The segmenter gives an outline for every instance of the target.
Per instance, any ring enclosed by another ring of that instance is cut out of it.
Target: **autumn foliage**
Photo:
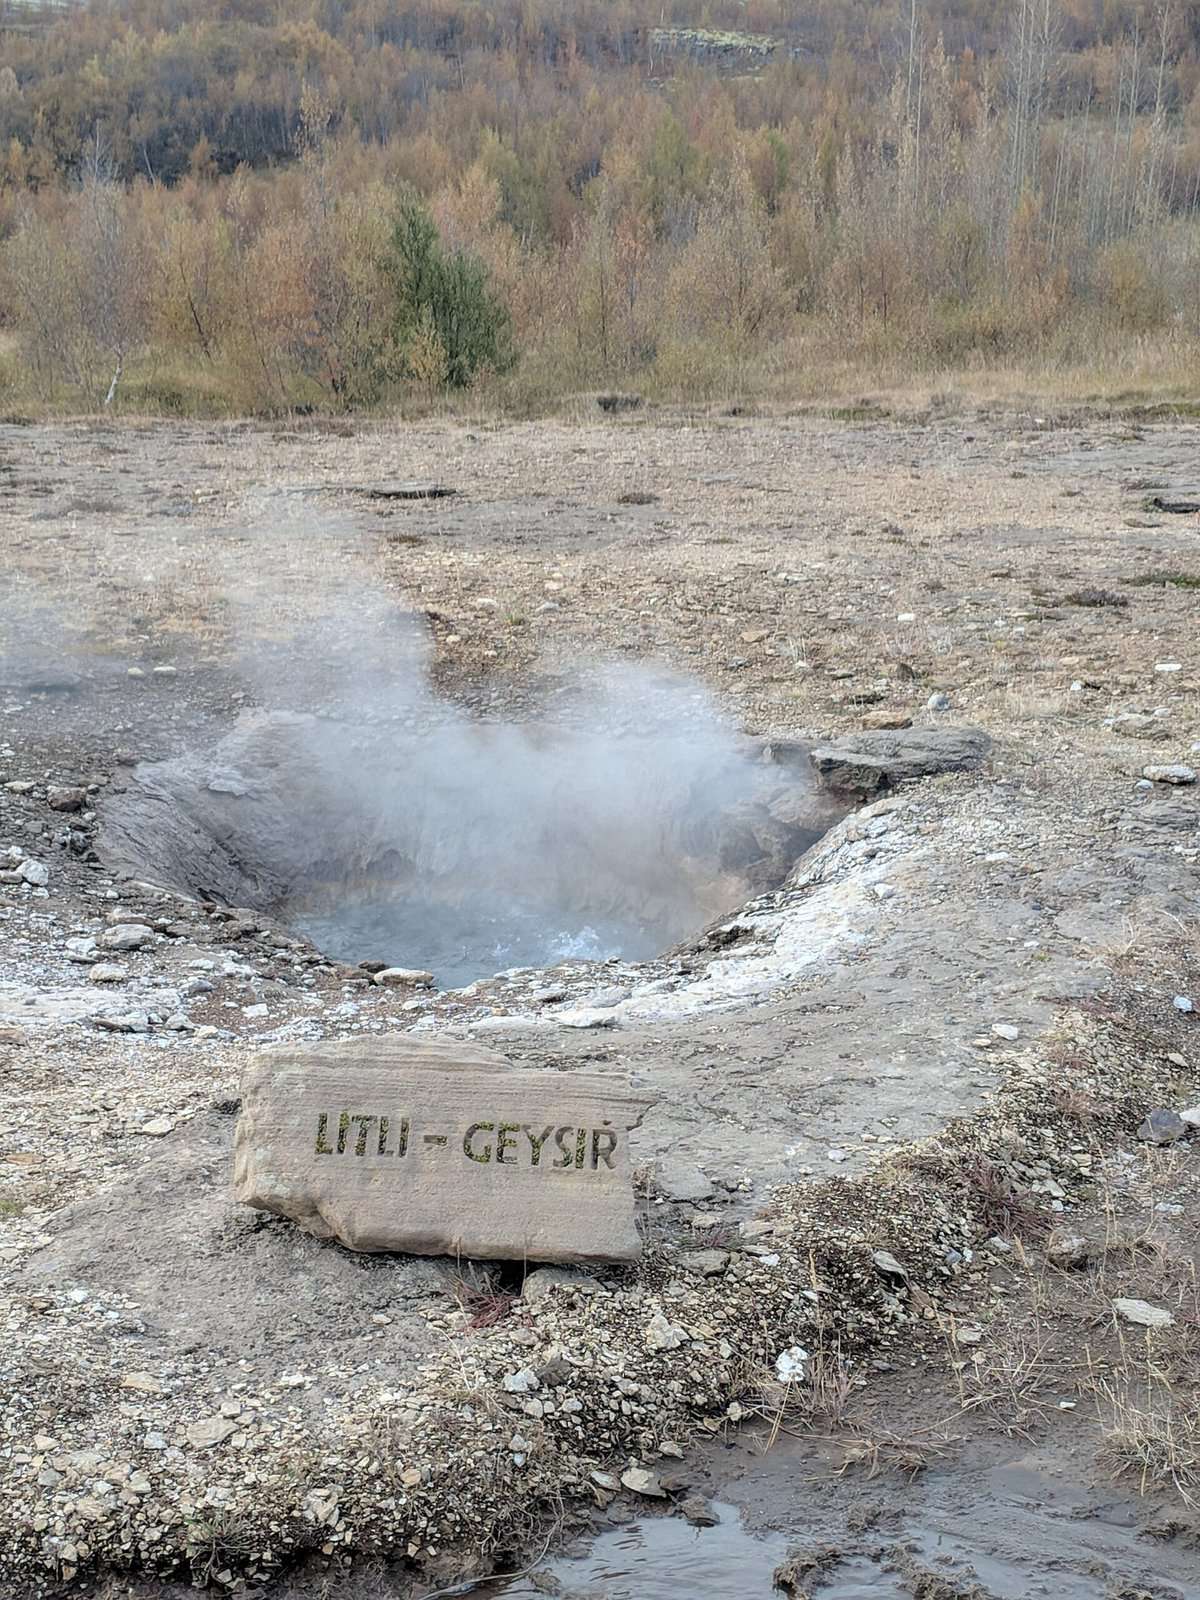
[[[1015,364],[1081,368],[1099,359],[1189,364],[1200,346],[1200,0],[741,0],[672,0],[648,17],[628,0],[502,0],[487,9],[461,0],[104,0],[46,7],[0,0],[0,391],[57,405],[232,412],[374,405],[483,387],[507,403],[534,408],[564,393],[620,382],[699,399],[752,387],[798,394],[821,368],[934,373]]]

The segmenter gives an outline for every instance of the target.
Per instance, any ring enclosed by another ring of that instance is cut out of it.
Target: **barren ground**
[[[4,1262],[4,1562],[12,1583],[51,1586],[123,1569],[263,1583],[297,1549],[325,1562],[365,1550],[456,1572],[514,1551],[539,1501],[609,1491],[590,1476],[652,1464],[751,1390],[794,1311],[768,1279],[804,1266],[814,1204],[848,1251],[913,1247],[925,1274],[866,1315],[876,1332],[844,1343],[855,1385],[910,1322],[917,1330],[903,1358],[946,1370],[944,1319],[969,1314],[1003,1371],[1014,1311],[1064,1329],[1042,1262],[937,1257],[917,1221],[943,1191],[904,1178],[911,1214],[864,1202],[913,1142],[956,1126],[1019,1130],[1016,1167],[1035,1204],[1100,1217],[1135,1207],[1155,1249],[1094,1268],[1089,1332],[1116,1373],[1153,1360],[1155,1335],[1115,1325],[1112,1294],[1173,1295],[1177,1325],[1194,1332],[1195,1138],[1160,1156],[1133,1137],[1144,1111],[1196,1104],[1193,1017],[1172,1003],[1190,992],[1200,855],[1195,786],[1139,782],[1144,766],[1190,763],[1200,742],[1199,517],[1150,503],[1200,499],[1196,427],[996,413],[882,422],[650,418],[585,426],[52,426],[0,428],[0,504],[5,572],[0,708],[0,849],[49,867],[47,884],[0,883],[0,1257]],[[118,876],[94,853],[96,824],[139,764],[212,747],[255,706],[345,709],[320,660],[281,683],[270,646],[374,621],[392,601],[427,627],[438,689],[476,712],[534,715],[579,661],[651,660],[700,680],[750,735],[819,742],[883,711],[987,730],[995,745],[983,773],[929,778],[836,825],[782,888],[741,916],[731,949],[704,942],[657,962],[555,973],[576,1011],[608,989],[612,1027],[564,1028],[533,997],[548,978],[526,972],[427,1000],[376,988],[264,919],[203,908]],[[500,1276],[478,1297],[430,1261],[361,1260],[231,1206],[225,1184],[239,1064],[255,1043],[415,1026],[480,1037],[523,1063],[620,1067],[660,1093],[637,1138],[649,1251],[646,1270],[559,1293],[532,1307]],[[633,1386],[614,1407],[581,1384],[582,1423],[568,1439],[553,1411],[508,1422],[493,1379],[536,1350]],[[1160,1527],[1174,1498],[1180,1527],[1143,1548],[1147,1592],[1183,1596],[1189,1489],[1157,1469],[1143,1516]],[[97,986],[75,955],[118,906],[157,929],[120,984]],[[1097,1482],[1095,1372],[1076,1362],[1052,1379],[1093,1421],[1071,1421],[1078,1481]],[[1103,1107],[1056,1155],[1029,1150],[1045,1095],[1066,1119]],[[664,1304],[690,1338],[647,1366],[638,1331]],[[379,501],[357,491],[401,479],[442,481],[459,492],[439,501]],[[946,1436],[1013,1422],[1009,1381]],[[1037,1403],[1018,1426],[1054,1454],[1057,1405]],[[81,813],[49,810],[46,785],[95,785]],[[697,1281],[686,1246],[733,1250],[719,1274]],[[863,1297],[846,1281],[829,1325],[852,1329]],[[778,1186],[770,1245],[742,1228]],[[212,1446],[188,1427],[223,1411],[237,1428]],[[943,1409],[906,1398],[906,1426],[920,1434]],[[1196,1373],[1191,1346],[1170,1353],[1184,1392]],[[407,1463],[378,1510],[381,1460]]]

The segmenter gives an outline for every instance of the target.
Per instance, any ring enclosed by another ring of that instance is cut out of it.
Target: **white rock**
[[[1126,1298],[1115,1298],[1113,1302],[1113,1308],[1122,1320],[1136,1325],[1159,1329],[1171,1326],[1175,1320],[1172,1313],[1164,1308],[1156,1307],[1142,1300]]]
[[[657,1476],[653,1472],[640,1468],[631,1468],[621,1475],[621,1483],[631,1491],[644,1496],[656,1498],[665,1498],[665,1491]]]
[[[423,970],[398,967],[388,967],[374,974],[373,981],[377,986],[392,987],[432,987],[435,981],[432,973]]]
[[[1012,1042],[1017,1040],[1020,1032],[1016,1026],[1008,1024],[994,1024],[991,1030],[992,1034],[1004,1040]]]
[[[1156,673],[1165,674],[1171,674],[1176,673],[1182,670],[1182,663],[1174,662],[1162,662],[1156,663],[1154,669]]]
[[[101,934],[100,943],[106,949],[121,951],[136,951],[153,942],[155,936],[151,928],[142,923],[117,924]]]
[[[120,964],[99,962],[90,967],[88,974],[88,980],[93,983],[119,983],[125,981],[129,975],[129,969]]]
[[[645,1343],[649,1349],[663,1351],[677,1349],[689,1340],[686,1330],[670,1323],[664,1314],[660,1311],[653,1317],[646,1330]]]
[[[533,1371],[527,1368],[514,1373],[506,1375],[503,1380],[503,1387],[506,1392],[516,1394],[529,1394],[540,1388],[539,1380]]]
[[[34,887],[43,887],[47,885],[49,878],[49,869],[43,862],[27,859],[22,861],[16,869],[20,877],[28,884]]]
[[[167,1135],[174,1130],[175,1124],[169,1117],[160,1117],[151,1120],[140,1127],[139,1131],[145,1135],[159,1137]]]
[[[196,1448],[209,1448],[221,1443],[237,1430],[237,1422],[217,1415],[190,1423],[186,1430],[187,1441]]]
[[[1152,782],[1178,786],[1194,784],[1197,780],[1196,769],[1183,764],[1171,764],[1169,765],[1149,765],[1143,768],[1143,777]]]
[[[1173,1005],[1176,1010],[1182,1013],[1192,1013],[1195,1008],[1194,1003],[1190,997],[1182,995],[1176,995],[1173,1000]]]
[[[785,1383],[804,1380],[808,1354],[802,1347],[792,1346],[780,1353],[775,1361],[775,1373],[778,1380]]]
[[[951,703],[948,695],[942,692],[936,692],[929,697],[926,703],[929,710],[939,712],[950,710]]]

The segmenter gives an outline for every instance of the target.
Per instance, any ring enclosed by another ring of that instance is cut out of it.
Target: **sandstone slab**
[[[234,1195],[247,1205],[292,1219],[316,1237],[334,1238],[353,1250],[556,1262],[631,1261],[640,1254],[627,1139],[651,1102],[622,1078],[513,1068],[503,1056],[477,1045],[401,1036],[390,1040],[352,1040],[272,1048],[255,1057],[244,1071],[234,1155]]]

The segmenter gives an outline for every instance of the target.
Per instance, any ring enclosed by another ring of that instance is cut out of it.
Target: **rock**
[[[502,1382],[503,1390],[508,1393],[523,1395],[530,1394],[540,1388],[540,1383],[538,1378],[532,1370],[525,1368],[515,1373],[506,1375]]]
[[[810,760],[821,778],[831,789],[850,794],[872,794],[902,782],[946,771],[977,770],[991,748],[991,740],[983,731],[971,728],[913,729],[901,730],[875,730],[848,735],[832,744],[813,749]]]
[[[125,982],[129,975],[129,969],[121,964],[98,962],[90,966],[88,977],[89,982],[100,984]]]
[[[132,1012],[119,1015],[96,1015],[89,1019],[93,1025],[104,1031],[119,1033],[148,1033],[150,1025],[148,1015],[143,1012]]]
[[[98,959],[95,940],[89,936],[78,936],[67,939],[65,947],[69,960],[78,964],[89,965]]]
[[[1182,764],[1172,764],[1170,765],[1150,765],[1142,769],[1142,776],[1152,782],[1176,786],[1190,785],[1197,782],[1197,774],[1195,768]]]
[[[526,1275],[521,1290],[522,1297],[528,1304],[536,1304],[543,1300],[557,1287],[585,1292],[601,1292],[601,1287],[596,1279],[578,1269],[548,1266],[535,1269]]]
[[[926,703],[927,709],[939,713],[947,711],[951,708],[950,697],[943,692],[936,692],[931,694]]]
[[[1057,1268],[1068,1269],[1079,1267],[1085,1264],[1091,1252],[1088,1241],[1084,1236],[1066,1228],[1055,1227],[1051,1232],[1046,1243],[1046,1256],[1049,1263]]]
[[[1166,736],[1167,726],[1163,719],[1152,715],[1137,713],[1122,713],[1113,720],[1112,727],[1114,732],[1128,737],[1146,739],[1158,739]]]
[[[682,1253],[678,1258],[679,1264],[684,1270],[705,1277],[719,1276],[726,1271],[730,1259],[728,1251],[716,1250],[701,1250]]]
[[[108,928],[101,936],[99,942],[105,949],[127,952],[137,951],[154,942],[155,934],[149,926],[136,923],[124,923]]]
[[[1018,1028],[1010,1024],[994,1024],[991,1029],[992,1034],[997,1037],[1009,1042],[1014,1042],[1020,1037]]]
[[[433,987],[435,980],[433,974],[425,970],[396,967],[385,967],[373,974],[372,980],[374,984],[386,987]]]
[[[195,1421],[187,1426],[186,1434],[189,1444],[198,1449],[210,1448],[223,1442],[239,1428],[235,1420],[217,1415]]]
[[[872,1261],[876,1268],[886,1276],[894,1277],[905,1281],[908,1276],[907,1271],[892,1254],[883,1250],[873,1250],[872,1255]]]
[[[47,866],[42,862],[32,859],[25,859],[19,863],[16,869],[18,876],[26,883],[33,887],[45,887],[48,883],[50,874]]]
[[[1148,1114],[1137,1130],[1137,1137],[1141,1140],[1158,1145],[1164,1145],[1173,1143],[1187,1136],[1189,1131],[1189,1125],[1180,1114],[1172,1109],[1155,1109]]]
[[[691,1525],[703,1528],[719,1525],[720,1519],[709,1502],[699,1495],[690,1495],[679,1503],[679,1511]]]
[[[645,1331],[645,1343],[647,1348],[654,1351],[669,1351],[679,1348],[689,1341],[689,1336],[684,1328],[671,1324],[663,1312],[659,1311],[654,1316]]]
[[[160,1137],[170,1134],[175,1129],[175,1123],[168,1117],[163,1116],[151,1120],[141,1126],[139,1130],[141,1134],[154,1137]]]
[[[1136,1325],[1154,1329],[1161,1329],[1172,1325],[1174,1321],[1172,1313],[1164,1308],[1156,1307],[1142,1300],[1126,1298],[1117,1298],[1112,1301],[1114,1310],[1123,1321]]]
[[[1195,1007],[1191,997],[1180,995],[1174,997],[1173,1002],[1174,1008],[1181,1013],[1186,1014],[1194,1012]]]
[[[47,791],[47,803],[52,810],[64,813],[78,812],[83,806],[87,796],[86,789],[80,787],[48,786]]]
[[[623,1486],[633,1492],[646,1497],[665,1498],[666,1492],[656,1474],[646,1469],[634,1467],[629,1469],[621,1475],[620,1481]]]
[[[804,1380],[808,1358],[808,1354],[802,1347],[794,1346],[783,1351],[777,1356],[775,1364],[775,1375],[779,1382],[786,1383]]]
[[[666,1197],[677,1202],[695,1202],[710,1199],[715,1192],[713,1184],[698,1167],[682,1159],[666,1158],[659,1162],[656,1168],[656,1181],[659,1188]]]
[[[581,1030],[609,1029],[617,1026],[617,1019],[611,1009],[580,1008],[556,1012],[552,1020],[559,1026]]]
[[[293,1220],[318,1238],[334,1238],[354,1250],[538,1261],[635,1260],[639,1255],[627,1131],[638,1124],[650,1101],[620,1077],[513,1068],[504,1057],[475,1044],[400,1036],[270,1048],[254,1057],[244,1069],[234,1153],[234,1193],[240,1202]]]
[[[1181,1119],[1189,1129],[1200,1129],[1200,1104],[1184,1110],[1180,1113]]]
[[[862,727],[867,730],[897,730],[910,728],[912,724],[912,717],[904,712],[881,710],[867,713],[862,720]]]

